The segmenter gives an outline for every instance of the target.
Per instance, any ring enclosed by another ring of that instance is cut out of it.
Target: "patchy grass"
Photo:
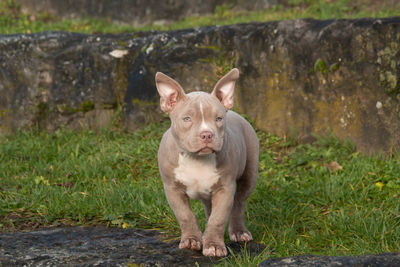
[[[58,30],[87,33],[116,33],[155,30],[172,30],[196,27],[200,26],[221,25],[254,22],[263,22],[277,20],[308,18],[322,19],[345,18],[379,17],[400,16],[400,4],[398,1],[386,0],[381,1],[373,0],[291,0],[285,5],[276,5],[269,9],[257,11],[241,11],[235,10],[233,5],[225,5],[217,6],[213,14],[201,16],[188,17],[172,24],[159,26],[155,25],[146,25],[139,27],[117,24],[105,19],[90,18],[73,20],[69,19],[62,19],[50,14],[46,13],[35,15],[21,13],[21,9],[19,5],[11,0],[0,1],[0,34],[27,33]]]
[[[255,265],[265,258],[304,254],[345,255],[400,251],[400,156],[368,156],[357,153],[351,143],[342,143],[332,136],[320,137],[312,144],[297,144],[295,140],[287,140],[259,131],[261,146],[258,184],[248,203],[246,216],[247,224],[257,242],[263,243],[269,248],[258,257],[252,258],[244,252],[222,261],[221,265],[233,265],[242,266]],[[100,224],[123,228],[134,227],[157,229],[175,238],[179,238],[179,228],[174,216],[166,201],[158,171],[156,157],[159,141],[170,122],[164,122],[157,124],[152,124],[133,134],[107,130],[97,133],[89,131],[77,133],[60,130],[53,134],[37,132],[20,132],[13,136],[0,137],[0,230],[7,231],[28,230],[43,226]],[[202,207],[198,201],[192,201],[193,208],[203,228],[205,223]]]

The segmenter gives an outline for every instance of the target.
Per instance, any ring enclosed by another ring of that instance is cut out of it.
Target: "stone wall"
[[[192,16],[210,14],[214,12],[216,7],[222,5],[239,10],[257,10],[269,8],[278,3],[286,3],[288,0],[191,0],[171,0],[167,1],[151,0],[56,0],[13,0],[21,5],[22,11],[26,13],[33,14],[44,12],[65,18],[80,18],[93,17],[110,19],[115,22],[126,23],[136,26],[147,24],[161,24],[173,22],[188,16]]]
[[[117,35],[89,35],[59,32],[27,35],[0,35],[0,133],[7,133],[19,128],[26,129],[37,127],[44,130],[53,131],[62,126],[75,129],[86,128],[96,129],[108,126],[119,121],[126,130],[135,130],[140,124],[159,119],[162,115],[158,106],[159,101],[154,82],[154,73],[161,71],[177,79],[187,91],[196,90],[210,91],[219,77],[235,65],[242,72],[237,84],[235,108],[251,117],[259,128],[279,135],[294,134],[305,140],[309,140],[312,133],[323,134],[331,131],[341,139],[350,138],[361,151],[386,151],[400,147],[400,18],[381,19],[333,20],[326,21],[300,20],[201,28],[168,32],[151,32]]]

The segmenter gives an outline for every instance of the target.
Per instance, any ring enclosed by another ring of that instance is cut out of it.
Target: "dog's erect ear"
[[[234,106],[233,105],[235,83],[239,76],[239,70],[236,68],[234,68],[219,80],[215,86],[213,90],[212,95],[216,96],[225,107],[226,109],[230,109]]]
[[[160,105],[162,110],[166,113],[170,113],[175,106],[177,102],[185,98],[185,94],[181,86],[175,80],[164,74],[160,72],[157,72],[155,78],[156,86],[158,91],[160,95]]]

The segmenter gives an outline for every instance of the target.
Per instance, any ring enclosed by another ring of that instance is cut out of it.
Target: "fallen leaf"
[[[325,215],[331,214],[330,213],[329,206],[324,206],[322,209],[322,214]]]
[[[335,161],[330,162],[332,163],[326,163],[325,165],[329,170],[331,172],[337,172],[338,170],[342,170],[343,168],[340,164]]]
[[[112,57],[119,58],[121,58],[128,54],[128,50],[124,50],[117,49],[113,50],[113,51],[109,53]]]
[[[382,187],[385,185],[381,182],[376,182],[375,184],[376,188],[377,186],[379,190],[382,190]]]

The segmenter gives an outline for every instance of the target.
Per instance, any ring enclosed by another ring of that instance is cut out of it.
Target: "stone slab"
[[[393,267],[400,266],[400,253],[387,253],[385,254],[374,255],[354,256],[324,256],[308,255],[292,257],[279,258],[269,259],[262,262],[259,267],[323,267],[344,267],[342,266],[351,267]]]
[[[152,230],[127,229],[98,227],[64,227],[60,228],[52,228],[29,232],[4,233],[0,234],[0,266],[127,266],[136,264],[142,266],[196,266],[209,266],[216,262],[220,259],[204,257],[201,253],[188,250],[182,250],[178,248],[178,241],[172,242],[163,241],[163,237],[159,232]],[[264,246],[252,242],[246,246],[250,253],[257,254],[263,250]],[[242,248],[239,244],[227,244],[233,251],[239,252]]]

